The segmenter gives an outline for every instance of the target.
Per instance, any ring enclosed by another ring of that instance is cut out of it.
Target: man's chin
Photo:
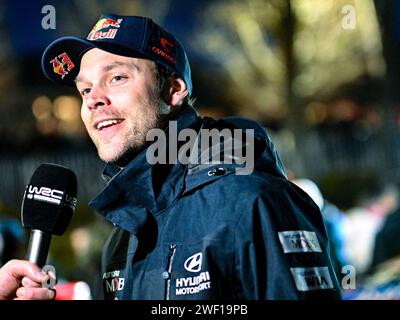
[[[122,152],[118,153],[115,152],[115,150],[98,150],[98,155],[101,160],[109,164],[112,164],[118,162],[118,160],[124,156],[124,155]]]
[[[105,153],[100,153],[99,151],[99,156],[101,160],[109,164],[114,164],[121,167],[124,167],[130,163],[133,159],[137,157],[137,155],[145,149],[145,146],[143,146],[139,148],[132,148],[123,152],[117,154]]]

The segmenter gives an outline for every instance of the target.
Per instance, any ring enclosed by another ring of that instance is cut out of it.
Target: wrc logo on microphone
[[[37,187],[32,185],[28,185],[26,191],[26,198],[55,204],[57,205],[61,205],[64,196],[64,192],[60,190],[48,188],[49,187]],[[75,208],[77,202],[77,198],[65,194],[65,205],[66,205],[72,208]]]

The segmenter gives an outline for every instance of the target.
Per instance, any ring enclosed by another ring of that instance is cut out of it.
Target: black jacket
[[[219,164],[185,165],[180,163],[168,165],[150,165],[146,160],[145,150],[120,172],[113,166],[106,167],[105,173],[110,179],[105,188],[90,204],[116,226],[105,246],[103,254],[103,282],[106,299],[279,299],[340,298],[340,291],[329,259],[325,229],[318,207],[303,191],[287,180],[283,167],[264,129],[255,122],[238,118],[232,118],[216,121],[209,119],[200,119],[193,108],[187,107],[178,118],[178,131],[184,128],[194,128],[199,132],[199,128],[250,128],[254,130],[256,159],[254,172],[249,175],[238,175],[234,173],[239,164]]]

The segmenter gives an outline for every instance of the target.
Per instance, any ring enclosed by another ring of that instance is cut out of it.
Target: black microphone
[[[31,228],[31,233],[26,258],[40,267],[43,267],[46,263],[52,235],[62,235],[68,227],[77,203],[77,178],[73,171],[63,166],[52,164],[42,164],[34,172],[29,183],[26,187],[22,202],[21,215],[22,225],[27,228]]]

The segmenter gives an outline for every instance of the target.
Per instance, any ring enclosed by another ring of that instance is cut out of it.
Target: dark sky
[[[45,15],[41,13],[43,5],[53,5],[58,1],[40,0],[31,1],[25,0],[21,0],[17,1],[13,0],[5,0],[5,16],[4,18],[6,31],[11,42],[12,48],[12,53],[22,58],[28,58],[31,56],[39,55],[50,42],[60,36],[58,33],[58,29],[52,30],[53,29],[44,30],[41,24],[42,20]]]
[[[30,1],[32,0],[5,0],[5,27],[11,43],[12,49],[12,53],[19,58],[28,59],[32,56],[40,55],[48,44],[57,38],[67,35],[85,36],[89,31],[87,27],[95,23],[95,21],[85,21],[76,13],[77,9],[74,5],[74,1],[40,0]],[[202,60],[202,54],[197,52],[193,52],[190,47],[190,40],[196,27],[198,13],[209,1],[204,1],[172,0],[169,10],[162,22],[165,28],[176,36],[182,43],[187,50],[192,59]],[[42,19],[46,16],[41,12],[44,5],[53,5],[56,9],[56,30],[50,29],[46,30],[42,28]],[[80,30],[81,33],[76,34],[65,28],[72,23],[75,24],[73,29]],[[103,6],[100,11],[110,12],[110,7]],[[112,13],[125,13],[115,11]],[[97,2],[101,4],[101,0]]]

